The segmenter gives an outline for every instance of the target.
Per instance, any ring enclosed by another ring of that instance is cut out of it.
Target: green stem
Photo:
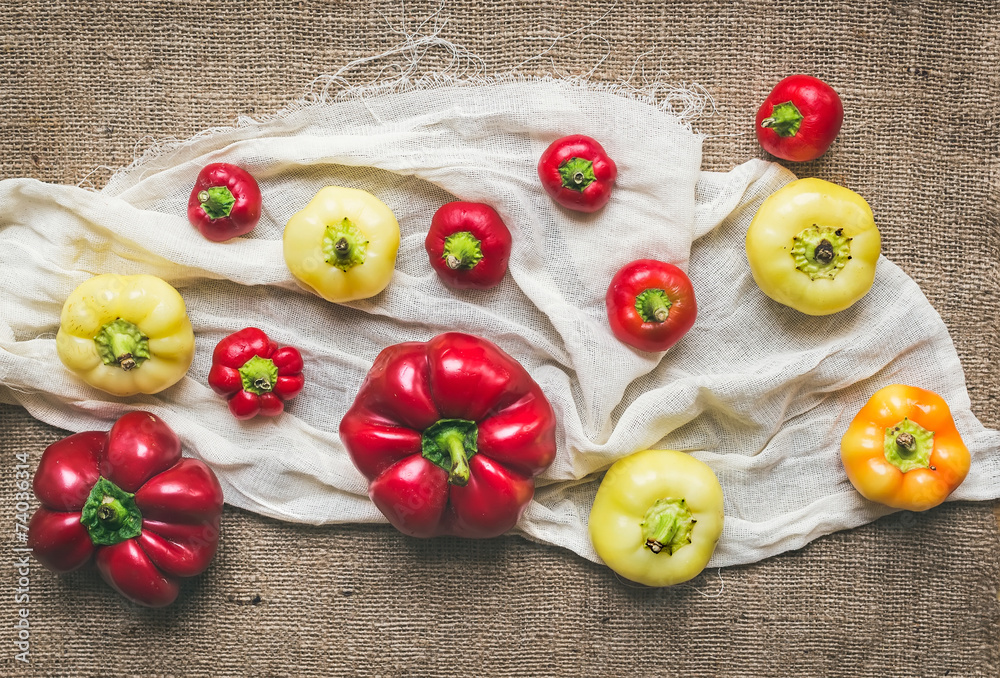
[[[663,289],[650,288],[645,290],[636,296],[635,307],[640,316],[644,322],[652,322],[661,323],[667,321],[672,303],[669,297]]]
[[[236,200],[229,188],[222,186],[216,186],[200,191],[197,197],[205,213],[212,219],[224,218],[230,216],[231,212]]]
[[[109,347],[116,357],[116,360],[124,371],[128,371],[136,367],[136,362],[132,353],[134,349],[135,343],[131,338],[125,335],[113,335],[109,343]]]
[[[481,247],[481,241],[468,231],[460,231],[450,235],[445,239],[442,257],[451,270],[468,270],[476,266],[483,258]]]
[[[244,365],[238,369],[241,377],[243,390],[259,395],[270,392],[274,389],[278,373],[278,369],[272,360],[254,354]]]
[[[141,534],[142,528],[142,516],[135,502],[133,494],[124,491],[104,477],[100,477],[92,489],[81,511],[80,522],[86,527],[93,543],[97,545],[112,545]]]
[[[451,466],[448,479],[449,483],[464,487],[468,482],[470,477],[470,470],[463,441],[465,436],[456,432],[443,437],[443,442],[450,456]]]
[[[464,487],[470,480],[471,470],[468,460],[477,453],[478,428],[475,422],[461,419],[442,419],[429,426],[422,434],[422,456],[448,472],[448,483]]]
[[[366,257],[368,241],[360,230],[348,219],[344,218],[341,222],[327,226],[324,233],[322,248],[327,263],[345,272],[357,265],[363,264]]]
[[[119,318],[101,327],[94,339],[98,354],[105,365],[117,365],[126,371],[133,369],[150,357],[148,342],[148,338],[140,331],[136,325],[124,319]]]
[[[886,429],[884,440],[884,454],[887,461],[904,473],[920,468],[928,468],[930,464],[930,458],[933,451],[934,436],[933,432],[926,429],[905,417],[896,426]]]
[[[691,534],[696,521],[687,507],[685,499],[667,498],[658,499],[647,511],[641,524],[645,545],[654,555],[664,551],[671,556],[675,551],[691,542]]]
[[[798,131],[804,117],[799,110],[791,101],[773,105],[771,116],[761,121],[761,126],[765,128],[772,128],[780,137],[790,137],[795,135]]]
[[[97,518],[106,529],[113,530],[117,530],[124,522],[128,516],[128,511],[119,500],[109,495],[103,497],[100,505],[97,510]]]
[[[561,176],[563,187],[572,190],[582,192],[592,183],[597,180],[593,170],[593,162],[580,157],[572,157],[561,164],[558,169]]]
[[[812,281],[821,278],[834,279],[851,259],[851,239],[843,234],[843,228],[821,227],[817,223],[799,232],[793,239],[793,244],[790,252],[797,269],[809,276]]]

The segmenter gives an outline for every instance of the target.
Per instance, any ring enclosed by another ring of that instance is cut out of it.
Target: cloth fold
[[[557,461],[538,481],[538,491],[516,529],[531,539],[556,544],[596,561],[587,533],[587,514],[602,471],[621,456],[653,446],[689,451],[717,471],[726,496],[726,527],[711,565],[748,563],[804,544],[822,534],[863,524],[887,512],[854,492],[839,463],[839,439],[855,411],[881,386],[900,381],[935,390],[948,401],[973,456],[972,471],[953,498],[980,500],[1000,497],[1000,433],[984,429],[970,410],[961,364],[941,319],[911,279],[883,257],[871,292],[847,311],[821,318],[807,317],[765,298],[750,276],[742,246],[746,228],[761,200],[795,177],[778,165],[752,160],[726,173],[700,172],[702,138],[653,101],[565,81],[529,80],[441,87],[306,105],[266,121],[202,135],[120,171],[101,193],[25,180],[0,181],[0,400],[22,405],[41,421],[74,431],[104,428],[123,412],[142,407],[159,415],[181,435],[187,453],[202,458],[219,473],[229,504],[281,519],[309,523],[382,521],[337,436],[337,427],[377,353],[387,346],[455,329],[485,336],[522,362],[550,397],[559,421]],[[183,381],[157,395],[119,399],[92,389],[65,370],[56,356],[54,339],[63,300],[87,277],[105,272],[156,274],[180,289],[196,333],[196,361]],[[280,240],[284,223],[326,184],[370,190],[392,208],[401,224],[402,242],[394,278],[385,293],[345,305],[333,305],[299,289],[283,263]],[[630,261],[648,256],[687,268],[698,296],[699,318],[691,332],[666,354],[639,353],[615,341],[605,320],[604,293],[613,273]],[[305,359],[306,388],[278,419],[238,422],[206,384],[212,349],[224,336],[247,325],[259,326],[281,344],[297,346]],[[499,211],[514,239],[509,276],[493,291],[455,292],[442,285],[428,265],[422,242],[436,207],[453,199],[487,202]],[[539,187],[534,165],[548,143],[570,131],[598,138],[620,168],[612,203],[595,215],[574,214],[553,204]],[[265,197],[262,221],[252,234],[225,244],[208,243],[186,222],[187,195],[201,166],[218,160],[239,164],[257,177]],[[909,333],[888,331],[905,318]]]

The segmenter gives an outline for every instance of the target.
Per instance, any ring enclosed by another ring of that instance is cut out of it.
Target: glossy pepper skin
[[[833,88],[817,78],[806,75],[792,75],[781,80],[763,102],[756,115],[755,128],[759,142],[766,151],[779,158],[799,162],[814,160],[825,153],[838,135],[843,121],[843,107],[840,97]]]
[[[283,235],[283,251],[286,264],[300,286],[329,301],[339,303],[372,297],[387,287],[393,275],[395,262],[400,243],[400,230],[397,220],[388,206],[372,194],[362,190],[328,185],[320,190],[307,206],[292,216],[287,223]]]
[[[340,426],[340,436],[357,468],[369,481],[369,497],[392,524],[404,534],[419,537],[447,535],[477,538],[496,537],[513,527],[533,495],[534,477],[550,465],[556,454],[554,412],[540,388],[521,365],[491,342],[468,334],[445,333],[427,342],[409,342],[390,346],[379,354]]]
[[[633,261],[620,269],[612,279],[606,295],[606,303],[610,326],[615,336],[622,342],[640,350],[653,352],[667,350],[688,332],[696,320],[697,308],[693,287],[687,275],[678,267],[668,263],[649,259]]]
[[[488,289],[499,284],[506,272],[512,244],[510,231],[495,210],[487,204],[456,201],[444,205],[434,214],[425,242],[431,265],[445,284],[456,289]]]
[[[544,189],[557,203],[568,209],[589,213],[601,209],[609,200],[617,175],[617,167],[601,145],[591,137],[577,134],[557,139],[543,153],[538,164],[538,174]]]
[[[896,384],[877,391],[855,417],[841,440],[841,458],[848,477],[856,489],[868,499],[895,508],[913,511],[922,511],[939,505],[961,484],[970,469],[970,455],[957,430],[948,405],[939,395],[918,387]]]
[[[258,183],[250,173],[235,165],[224,163],[213,163],[204,167],[198,175],[189,198],[188,209],[189,222],[207,239],[216,242],[222,242],[248,233],[255,228],[261,216],[262,198]]]
[[[648,586],[660,587],[678,584],[697,576],[709,562],[721,535],[724,521],[724,499],[721,485],[710,467],[686,453],[670,450],[645,450],[628,456],[612,465],[599,486],[589,518],[589,530],[595,550],[608,566],[623,577]]]
[[[64,302],[56,344],[57,354],[64,365],[93,387],[118,396],[158,393],[184,377],[193,359],[195,338],[182,296],[162,279],[149,275],[121,275],[105,274],[93,277],[79,285]]]
[[[213,361],[208,378],[209,385],[217,393],[226,397],[230,411],[238,419],[249,419],[259,415],[276,416],[284,411],[284,401],[294,398],[304,387],[303,362],[300,352],[292,347],[280,347],[258,328],[250,327],[229,335],[218,343],[213,353]]]
[[[807,178],[791,182],[771,195],[761,204],[748,229],[745,242],[748,262],[754,279],[762,292],[772,299],[803,313],[815,316],[828,315],[848,308],[864,296],[872,286],[881,249],[881,238],[870,207],[861,196],[847,188],[817,178]]]
[[[134,411],[118,419],[109,432],[82,432],[50,445],[44,452],[33,481],[35,494],[41,504],[29,523],[28,545],[41,564],[58,574],[73,571],[94,559],[103,579],[126,598],[138,604],[155,608],[171,604],[179,593],[179,578],[197,575],[208,567],[217,549],[223,498],[222,490],[214,473],[201,461],[182,457],[179,438],[163,421],[148,412]]]

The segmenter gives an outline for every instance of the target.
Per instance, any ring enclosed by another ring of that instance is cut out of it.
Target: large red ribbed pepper
[[[369,479],[369,497],[396,528],[410,536],[429,537],[447,534],[477,538],[498,536],[513,527],[534,494],[534,477],[550,465],[556,453],[554,412],[539,386],[519,363],[488,340],[461,333],[444,333],[427,342],[407,342],[385,348],[377,357],[354,402],[340,424],[340,435],[357,468]]]
[[[35,494],[42,504],[29,522],[29,545],[38,561],[57,574],[75,570],[94,558],[104,580],[129,600],[145,606],[158,607],[173,603],[179,592],[179,577],[195,576],[205,570],[216,552],[224,493],[214,473],[201,461],[182,457],[179,437],[161,420],[148,412],[134,411],[118,419],[109,432],[86,432],[74,434],[46,448],[33,481]]]

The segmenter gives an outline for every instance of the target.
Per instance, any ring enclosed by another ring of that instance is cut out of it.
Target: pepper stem
[[[831,242],[824,238],[820,242],[815,249],[814,256],[817,262],[823,265],[829,264],[834,259],[834,250]]]
[[[793,243],[790,253],[797,269],[809,276],[812,281],[821,278],[834,279],[851,259],[851,238],[844,235],[843,228],[821,227],[816,223],[799,232],[793,239]]]
[[[635,301],[635,308],[644,322],[652,322],[661,323],[667,321],[672,303],[669,297],[663,289],[649,288],[637,295]]]
[[[444,442],[450,455],[451,465],[448,478],[449,483],[461,486],[465,486],[468,482],[470,477],[470,470],[463,443],[464,435],[457,433],[452,433],[444,437]]]
[[[657,500],[647,511],[641,524],[645,545],[653,554],[658,554],[664,551],[671,555],[680,548],[691,543],[691,534],[696,521],[687,507],[685,499],[678,499],[669,497]]]
[[[356,227],[349,219],[344,218],[341,222],[330,225],[325,229],[322,245],[325,261],[329,264],[345,272],[356,266],[364,263],[366,257],[368,242],[361,230]]]
[[[434,423],[422,433],[422,456],[448,472],[448,483],[459,486],[465,486],[470,481],[471,469],[468,461],[477,451],[478,428],[475,422],[461,419],[443,419]]]
[[[592,183],[597,180],[593,170],[593,162],[579,157],[572,157],[561,164],[558,169],[561,176],[563,187],[572,190],[582,192]]]
[[[916,438],[911,434],[904,432],[899,434],[896,440],[896,444],[900,449],[900,453],[907,455],[912,454],[916,449]]]
[[[272,360],[254,354],[244,365],[238,369],[241,379],[243,390],[259,395],[273,391],[278,375],[278,369]]]
[[[81,511],[80,521],[86,528],[94,545],[112,545],[141,534],[142,528],[142,517],[134,499],[134,494],[126,492],[105,477],[100,477],[92,489]]]
[[[466,270],[474,268],[483,258],[481,247],[481,241],[468,231],[461,231],[452,234],[445,238],[442,257],[451,270]]]
[[[128,512],[119,500],[109,495],[105,495],[102,500],[100,505],[97,510],[97,518],[106,529],[115,530],[119,528],[124,522],[128,515]]]
[[[795,135],[798,131],[804,117],[799,110],[790,100],[773,106],[771,116],[761,121],[761,126],[765,128],[772,128],[780,137],[790,137]]]
[[[205,213],[212,219],[217,219],[230,216],[231,212],[236,200],[229,188],[225,186],[216,186],[200,191],[197,197]]]
[[[920,468],[929,468],[934,445],[934,433],[905,417],[895,426],[886,429],[884,439],[884,452],[886,460],[904,473]]]
[[[94,340],[98,354],[105,365],[116,365],[127,371],[135,368],[150,357],[148,339],[135,324],[123,319],[119,318],[102,327],[95,336]]]

